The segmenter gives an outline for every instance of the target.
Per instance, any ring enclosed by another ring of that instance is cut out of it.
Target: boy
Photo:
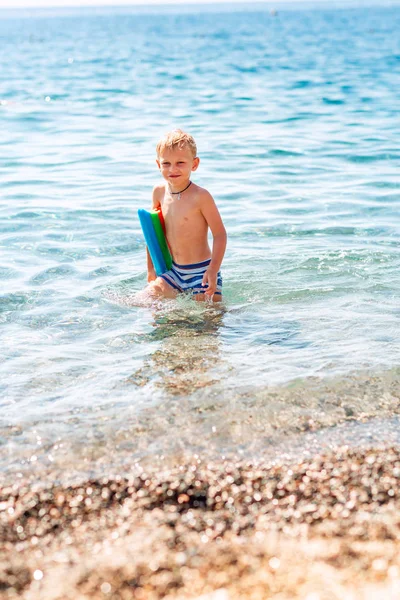
[[[165,135],[156,146],[157,158],[156,162],[165,181],[153,188],[152,209],[161,207],[165,222],[167,238],[173,260],[172,268],[161,276],[157,277],[148,251],[147,260],[149,290],[152,295],[174,298],[178,293],[190,291],[196,300],[212,299],[220,302],[222,298],[222,279],[219,271],[225,251],[227,236],[220,214],[210,193],[190,180],[191,173],[197,170],[200,160],[197,156],[197,149],[193,137],[178,129]],[[213,245],[211,253],[207,237],[209,227],[213,236]]]

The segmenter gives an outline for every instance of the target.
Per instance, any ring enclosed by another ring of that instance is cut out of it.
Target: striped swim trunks
[[[203,293],[207,290],[208,285],[202,286],[202,279],[212,259],[207,260],[199,263],[183,265],[179,265],[174,262],[173,261],[171,269],[161,275],[161,278],[165,280],[170,286],[180,292],[184,292],[191,291],[193,295]],[[222,280],[221,273],[218,271],[217,280],[217,288],[215,292],[216,295],[222,295]]]

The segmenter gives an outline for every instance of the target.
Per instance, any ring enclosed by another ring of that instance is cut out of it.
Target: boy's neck
[[[167,183],[167,188],[170,193],[175,194],[181,193],[189,187],[191,183],[190,179],[189,179],[185,182],[181,182],[177,185],[172,184],[169,180]]]

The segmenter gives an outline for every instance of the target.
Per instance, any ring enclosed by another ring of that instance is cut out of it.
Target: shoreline
[[[42,600],[131,599],[196,598],[206,595],[207,600],[263,599],[267,598],[320,600],[398,598],[400,594],[400,495],[398,489],[400,474],[400,446],[388,448],[348,449],[274,466],[217,460],[203,462],[196,457],[180,466],[157,471],[151,469],[131,477],[91,479],[76,485],[59,485],[36,490],[22,481],[2,490],[0,500],[0,586],[3,599]]]
[[[46,485],[57,480],[64,485],[90,477],[130,474],[137,467],[160,470],[188,462],[196,454],[208,461],[218,460],[221,456],[235,462],[239,460],[277,464],[320,453],[328,453],[345,444],[353,448],[400,444],[400,381],[398,368],[376,373],[363,372],[321,380],[310,378],[282,386],[267,387],[254,390],[244,388],[215,396],[212,390],[200,387],[192,397],[170,395],[163,398],[162,411],[160,400],[133,410],[126,403],[118,410],[83,411],[66,417],[24,421],[21,415],[0,427],[0,434],[7,448],[0,461],[0,488],[17,479],[28,480],[30,485],[40,482]],[[179,383],[184,379],[202,381],[197,371],[188,379],[187,374],[193,369],[191,361],[188,369],[182,371],[183,358],[177,365],[176,373],[160,374],[164,381],[171,381],[180,389]]]

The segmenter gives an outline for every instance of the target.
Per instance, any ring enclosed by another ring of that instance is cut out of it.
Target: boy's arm
[[[221,265],[225,252],[227,240],[226,230],[223,224],[220,214],[213,198],[208,192],[203,192],[201,199],[201,211],[213,235],[213,242],[211,262],[203,278],[203,285],[208,284],[208,288],[204,295],[212,296],[216,290],[217,284],[217,275]]]
[[[155,280],[157,277],[152,260],[151,259],[148,249],[146,247],[147,263],[147,279],[148,283]]]
[[[155,280],[157,277],[148,249],[146,247],[147,261],[147,273],[148,271],[147,279],[148,283]],[[160,192],[163,186],[158,185],[153,188],[152,197],[152,210],[157,209],[160,205]]]

